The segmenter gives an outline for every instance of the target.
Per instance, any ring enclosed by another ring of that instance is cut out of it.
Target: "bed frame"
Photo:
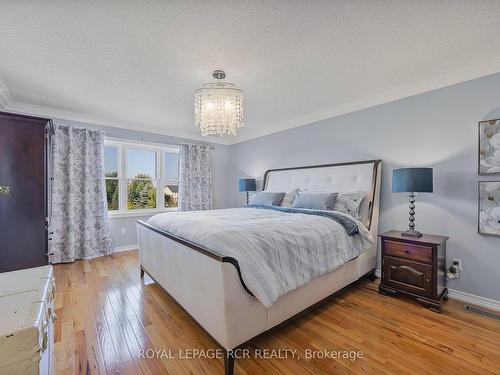
[[[158,229],[142,221],[138,221],[137,228],[140,258],[141,277],[146,273],[172,297],[225,351],[225,375],[232,375],[234,370],[234,350],[240,348],[253,339],[326,300],[364,276],[374,277],[377,258],[377,243],[381,170],[381,160],[360,161],[269,170],[264,173],[264,190],[275,191],[288,191],[294,188],[314,190],[348,191],[361,190],[369,192],[361,208],[366,226],[374,237],[375,243],[369,250],[335,270],[319,277],[281,297],[267,308],[256,299],[244,284],[237,260],[231,257],[227,257]]]

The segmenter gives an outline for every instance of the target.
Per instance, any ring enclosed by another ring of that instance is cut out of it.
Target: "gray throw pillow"
[[[285,194],[284,192],[258,192],[251,197],[249,203],[251,205],[256,205],[275,206],[279,206],[281,203]]]
[[[316,209],[319,210],[333,210],[334,205],[338,195],[338,193],[312,192],[303,192],[299,191],[293,203],[292,208]]]

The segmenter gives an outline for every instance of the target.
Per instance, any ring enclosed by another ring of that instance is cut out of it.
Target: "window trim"
[[[164,161],[166,153],[180,153],[180,149],[178,145],[163,144],[150,142],[122,140],[105,136],[104,147],[117,147],[118,167],[117,173],[119,201],[118,204],[118,210],[108,210],[108,217],[112,218],[142,216],[151,216],[162,212],[177,211],[177,207],[165,207],[164,196],[162,187],[164,183],[172,184],[173,180],[166,177],[165,174]],[[151,179],[156,185],[156,204],[157,208],[129,209],[127,199],[128,195],[127,188],[128,179],[127,174],[127,165],[128,161],[127,150],[131,149],[155,152],[155,172],[156,178]]]

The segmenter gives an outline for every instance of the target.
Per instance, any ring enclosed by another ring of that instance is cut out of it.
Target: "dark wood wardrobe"
[[[50,172],[50,139],[52,132],[52,122],[47,119],[0,112],[0,272],[4,272],[48,264],[48,223],[50,216],[49,212]]]

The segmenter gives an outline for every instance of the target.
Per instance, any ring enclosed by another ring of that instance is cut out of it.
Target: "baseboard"
[[[131,244],[133,245],[129,245],[123,246],[115,247],[114,246],[113,253],[129,251],[133,250],[137,250],[138,248],[138,244]]]
[[[495,300],[475,295],[457,290],[448,288],[448,294],[449,298],[457,300],[463,302],[475,305],[494,310],[500,311],[500,301]],[[376,268],[375,272],[375,276],[379,278],[381,277],[381,270]]]
[[[453,289],[448,289],[449,297],[456,300],[472,304],[494,310],[500,311],[500,301],[495,300],[484,297],[479,296],[468,293]]]

